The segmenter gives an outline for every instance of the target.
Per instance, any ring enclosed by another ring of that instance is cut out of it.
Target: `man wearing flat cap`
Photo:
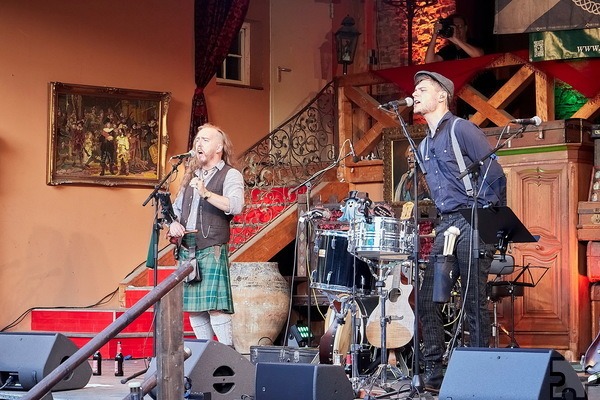
[[[457,177],[470,165],[483,159],[492,149],[484,134],[475,124],[455,116],[449,110],[454,92],[454,83],[439,73],[427,71],[420,71],[415,74],[414,113],[423,115],[428,125],[427,136],[418,146],[431,195],[440,216],[430,260],[425,270],[419,296],[419,307],[424,346],[423,355],[425,366],[423,381],[426,390],[437,392],[443,380],[443,358],[445,351],[445,342],[442,315],[443,302],[449,297],[449,293],[440,293],[434,282],[435,263],[444,263],[451,271],[448,279],[453,283],[461,276],[461,293],[469,336],[470,347],[488,347],[491,329],[487,307],[486,296],[487,275],[491,264],[494,245],[478,244],[482,254],[478,259],[473,258],[472,229],[470,224],[458,210],[470,208],[477,201],[478,207],[504,205],[506,197],[506,177],[495,156],[486,159],[480,168],[477,181],[473,181],[469,174],[464,181]],[[458,227],[460,233],[456,239],[456,244],[447,258],[448,250],[444,251],[445,232],[452,226]]]

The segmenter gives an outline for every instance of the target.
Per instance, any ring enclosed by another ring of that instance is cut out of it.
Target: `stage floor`
[[[102,376],[92,376],[88,384],[82,389],[52,392],[53,400],[97,400],[122,399],[129,393],[128,384],[121,384],[122,377],[118,377],[114,376],[114,361],[110,360],[103,360],[102,365]],[[127,360],[124,363],[124,371],[125,377],[132,375],[137,372],[145,369],[145,361],[141,359]],[[0,391],[0,400],[8,400],[19,399],[27,392],[11,390]],[[388,382],[392,385],[392,389],[398,389],[409,386],[411,382],[407,379],[396,381],[389,380]],[[425,400],[437,399],[437,397],[427,393],[419,398]],[[407,394],[400,394],[385,398],[392,399],[401,399],[406,398]],[[144,375],[129,381],[130,382],[143,382]],[[381,395],[383,391],[375,389],[371,395]],[[152,398],[147,395],[143,399],[148,400]],[[285,396],[280,400],[285,400]]]

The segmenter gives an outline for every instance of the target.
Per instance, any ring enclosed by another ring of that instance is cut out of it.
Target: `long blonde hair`
[[[199,138],[199,132],[205,128],[211,128],[217,130],[221,135],[223,148],[222,149],[222,154],[221,159],[228,165],[234,167],[234,156],[233,145],[228,135],[220,128],[210,123],[206,123],[198,127],[196,135],[194,139],[192,148],[195,148],[196,142]],[[194,175],[194,173],[200,166],[196,157],[190,157],[185,166],[185,170],[179,192],[182,192],[189,184]]]

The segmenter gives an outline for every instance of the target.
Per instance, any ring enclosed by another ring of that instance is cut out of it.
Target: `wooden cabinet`
[[[515,324],[516,340],[521,347],[550,348],[560,351],[568,360],[577,361],[585,351],[591,340],[590,303],[589,283],[586,274],[586,262],[585,243],[579,242],[577,236],[578,202],[587,198],[589,182],[593,163],[593,147],[586,144],[563,144],[559,145],[502,150],[499,154],[508,179],[508,204],[532,234],[540,237],[538,243],[513,243],[510,248],[515,259],[515,264],[548,267],[546,274],[540,279],[536,287],[525,287],[524,296],[516,299],[515,306]],[[510,327],[510,299],[506,298],[499,306],[500,321],[506,327]],[[531,268],[532,278],[535,282],[545,270],[541,268]]]

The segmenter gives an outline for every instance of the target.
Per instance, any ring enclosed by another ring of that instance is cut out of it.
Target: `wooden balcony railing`
[[[420,70],[439,72],[455,82],[455,97],[475,109],[468,119],[481,127],[507,125],[511,119],[533,116],[516,114],[523,109],[524,104],[544,121],[555,121],[555,83],[561,81],[573,87],[586,97],[587,101],[568,118],[594,119],[600,111],[600,60],[594,59],[532,63],[527,60],[527,52],[516,53],[494,54],[470,59],[440,62],[424,65],[416,65],[343,76],[337,78],[339,142],[351,139],[359,156],[367,155],[381,142],[384,128],[399,127],[399,123],[394,115],[379,109],[378,88],[383,84],[394,84],[398,92],[398,98],[410,96],[413,90],[415,73]],[[487,97],[473,86],[473,79],[486,70],[491,72],[499,85]],[[409,125],[418,124],[425,122],[411,115],[409,107],[400,107],[400,113]],[[338,175],[349,182],[353,183],[352,165],[346,165]]]

